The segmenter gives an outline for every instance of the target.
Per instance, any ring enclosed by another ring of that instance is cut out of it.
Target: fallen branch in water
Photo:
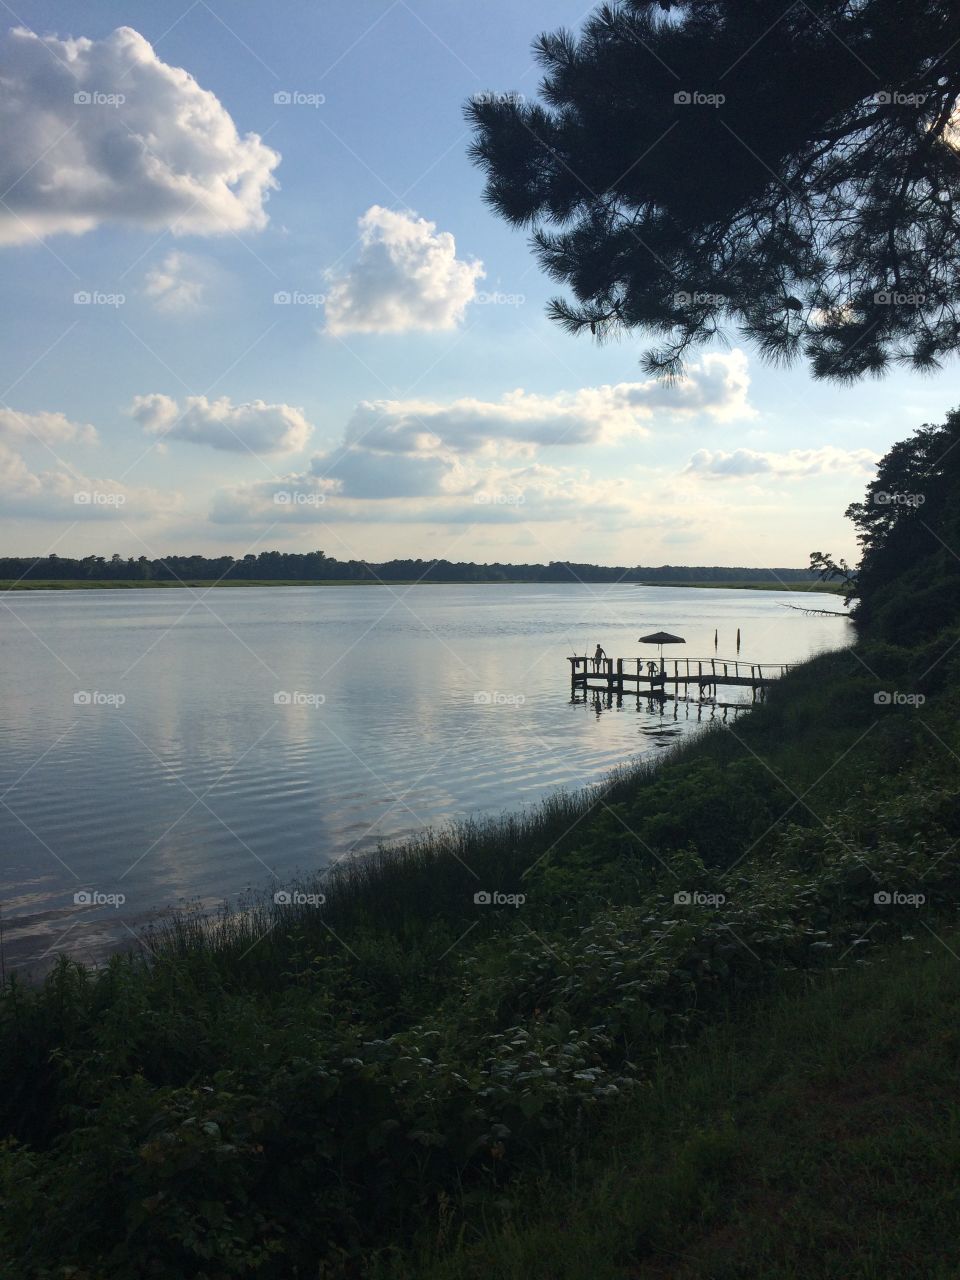
[[[832,616],[846,618],[850,618],[849,612],[833,611],[809,607],[803,607],[790,604],[781,601],[780,604],[787,608],[792,609],[808,614],[813,614],[827,616]]]

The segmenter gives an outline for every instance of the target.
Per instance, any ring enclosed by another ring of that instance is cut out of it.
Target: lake
[[[440,822],[532,806],[557,787],[575,789],[597,781],[618,764],[658,752],[722,710],[668,702],[662,714],[631,695],[609,709],[602,699],[571,700],[568,656],[602,646],[613,657],[638,655],[637,637],[662,628],[687,638],[666,656],[711,657],[734,658],[739,626],[742,660],[790,663],[851,642],[852,625],[843,619],[805,615],[784,604],[842,609],[836,595],[609,585],[453,585],[123,590],[7,593],[1,615],[3,733],[0,749],[0,884],[6,965],[42,967],[57,950],[97,959],[158,909],[196,899],[209,905],[244,891],[278,883]]]

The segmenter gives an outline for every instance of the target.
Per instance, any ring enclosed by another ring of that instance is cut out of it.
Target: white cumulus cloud
[[[128,486],[112,479],[90,477],[66,464],[34,473],[20,454],[0,441],[0,498],[8,518],[51,519],[69,521],[152,517],[172,514],[181,507],[181,498],[178,494]]]
[[[212,92],[202,89],[187,71],[162,62],[144,36],[123,26],[103,39],[41,37],[21,27],[10,30],[0,50],[0,187],[6,193],[0,212],[0,244],[15,244],[56,233],[81,234],[107,222],[148,230],[169,229],[177,234],[213,235],[262,228],[267,221],[264,205],[280,157],[254,133],[240,134],[226,109]]]
[[[215,493],[210,517],[214,524],[255,523],[375,523],[512,524],[571,523],[617,529],[643,526],[672,527],[687,523],[682,517],[651,515],[632,502],[627,482],[622,479],[598,479],[579,469],[535,464],[523,467],[444,466],[435,459],[403,459],[401,467],[387,474],[375,456],[363,454],[329,474],[325,457],[316,457],[307,471],[290,473],[275,480],[236,485]]]
[[[273,480],[225,488],[215,495],[211,518],[218,523],[345,520],[381,522],[478,523],[569,522],[628,527],[689,527],[689,517],[660,511],[654,519],[625,477],[595,477],[580,466],[546,464],[538,457],[544,449],[609,444],[650,433],[646,423],[754,414],[745,397],[749,386],[743,353],[736,351],[692,367],[683,381],[668,389],[655,381],[589,387],[544,396],[518,389],[493,402],[465,397],[445,402],[412,399],[360,402],[349,420],[340,445],[312,457],[308,468]],[[173,403],[161,397],[160,414],[168,414]]]
[[[24,443],[33,440],[51,446],[73,442],[89,444],[96,442],[97,434],[93,425],[73,422],[62,413],[42,411],[36,412],[19,411],[3,406],[0,410],[0,437],[19,440]]]
[[[876,465],[877,455],[868,450],[846,450],[830,446],[817,449],[776,452],[761,452],[743,448],[731,452],[699,450],[692,456],[685,473],[723,479],[731,479],[748,477],[797,478],[835,473],[854,474],[870,473]]]
[[[152,300],[159,311],[171,314],[191,313],[202,309],[205,301],[206,284],[204,264],[193,255],[174,250],[147,271],[144,281],[144,294]]]
[[[162,393],[135,397],[129,412],[148,435],[199,444],[226,451],[265,454],[296,452],[305,446],[312,432],[312,427],[301,409],[284,404],[269,404],[259,400],[235,405],[227,396],[211,401],[204,395],[187,397],[182,406],[173,398]]]
[[[327,331],[336,336],[349,333],[393,333],[453,329],[462,320],[466,307],[475,296],[477,280],[484,275],[483,264],[458,259],[453,234],[437,231],[436,224],[411,214],[395,212],[374,204],[359,220],[361,245],[359,255],[346,274],[332,280],[327,290],[325,315]]]
[[[360,402],[350,420],[345,433],[346,443],[389,453],[424,452],[441,447],[469,453],[510,444],[528,452],[540,447],[608,443],[627,436],[645,435],[653,419],[686,419],[701,415],[720,420],[754,417],[747,398],[749,383],[746,358],[740,350],[705,357],[702,363],[691,367],[684,378],[669,386],[656,380],[591,387],[546,396],[517,389],[492,402],[466,397],[444,403],[426,400],[381,400]]]

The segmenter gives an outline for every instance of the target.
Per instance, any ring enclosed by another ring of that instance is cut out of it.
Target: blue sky
[[[462,104],[474,92],[537,92],[530,43],[539,30],[581,23],[581,4],[361,0],[357,3],[97,2],[3,5],[0,241],[8,322],[0,358],[0,483],[7,554],[145,554],[321,549],[340,558],[575,559],[612,563],[804,564],[810,550],[855,551],[842,509],[862,494],[873,459],[923,421],[938,421],[954,402],[954,370],[927,378],[905,373],[850,388],[814,383],[804,369],[771,370],[737,342],[699,355],[682,387],[652,385],[639,368],[642,334],[605,347],[563,335],[542,314],[553,287],[538,273],[525,240],[483,206],[481,175],[469,164]]]

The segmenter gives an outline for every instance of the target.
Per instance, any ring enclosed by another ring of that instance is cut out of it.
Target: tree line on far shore
[[[78,559],[58,556],[0,558],[0,581],[217,581],[225,579],[260,581],[389,581],[609,583],[621,581],[642,583],[673,582],[789,582],[814,580],[818,574],[808,568],[767,568],[711,566],[608,566],[561,561],[539,564],[452,562],[446,560],[398,559],[378,563],[359,560],[340,561],[321,552],[293,553],[271,550],[236,558],[231,556],[173,555],[155,558],[89,555]]]

